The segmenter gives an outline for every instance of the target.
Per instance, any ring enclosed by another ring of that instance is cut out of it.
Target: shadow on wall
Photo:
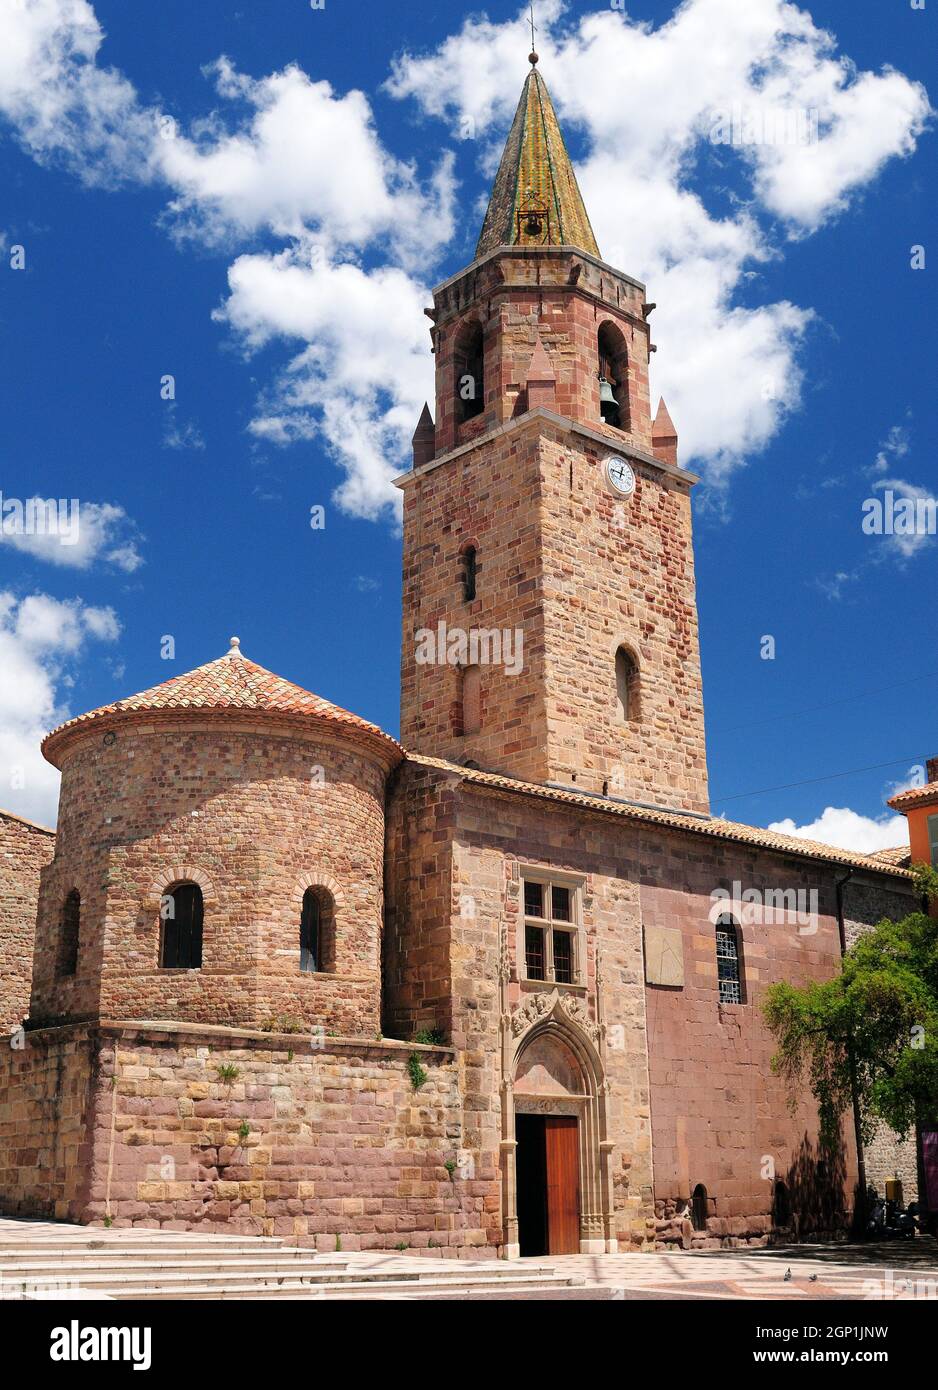
[[[847,1183],[846,1159],[842,1143],[828,1145],[821,1140],[815,1145],[806,1134],[785,1177],[776,1183],[773,1206],[773,1220],[776,1236],[785,1235],[796,1242],[847,1234],[850,1215],[846,1197]]]

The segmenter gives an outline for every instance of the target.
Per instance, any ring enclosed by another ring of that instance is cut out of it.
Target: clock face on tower
[[[634,471],[627,461],[618,456],[612,455],[605,460],[604,469],[606,477],[616,492],[623,496],[628,496],[633,493],[636,481]]]

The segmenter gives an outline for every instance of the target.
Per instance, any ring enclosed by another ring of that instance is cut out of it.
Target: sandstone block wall
[[[97,1108],[102,1098],[96,1039],[84,1028],[66,1027],[27,1034],[25,1047],[0,1046],[0,1212],[9,1215],[31,1215],[77,1220],[88,1202],[93,1176],[92,1160]]]
[[[470,1181],[448,1170],[462,1148],[462,1116],[456,1069],[449,1050],[332,1039],[319,1049],[306,1037],[264,1035],[195,1026],[138,1028],[104,1024],[31,1033],[26,1051],[0,1059],[0,1209],[9,1214],[52,1215],[100,1225],[109,1214],[115,1226],[281,1235],[326,1251],[394,1248],[431,1249],[443,1256],[484,1255],[496,1238],[492,1173],[477,1168]],[[413,1091],[406,1059],[416,1050],[427,1073],[426,1085]],[[59,1079],[60,1071],[68,1080],[64,1103]],[[26,1161],[34,1153],[44,1160],[38,1166]]]
[[[485,1163],[497,1164],[502,1132],[498,978],[500,935],[506,930],[511,958],[510,1008],[550,986],[523,981],[520,889],[525,867],[558,870],[581,881],[585,970],[582,986],[561,992],[576,995],[596,1021],[596,949],[601,950],[613,1148],[610,1158],[619,1239],[626,1248],[654,1244],[738,1245],[843,1229],[853,1203],[857,1169],[851,1116],[845,1117],[840,1140],[829,1153],[820,1147],[816,1107],[806,1087],[791,1110],[787,1086],[770,1071],[775,1044],[761,1016],[766,987],[777,980],[829,979],[841,966],[834,886],[838,871],[776,852],[625,823],[575,809],[543,806],[527,797],[484,793],[467,783],[452,785],[458,774],[420,770],[421,805],[440,809],[440,823],[428,812],[413,827],[406,849],[398,840],[398,875],[406,852],[412,885],[433,867],[434,903],[442,893],[439,846],[451,835],[453,852],[448,924],[436,917],[429,979],[447,957],[451,974],[452,1032],[466,1101],[466,1144]],[[761,921],[742,922],[743,1003],[720,1004],[712,891],[732,888],[735,880],[745,889],[804,891],[806,907],[817,892],[817,919],[803,924],[770,907]],[[390,996],[403,1015],[415,1018],[424,997],[420,983],[431,935],[401,932]],[[678,933],[683,961],[683,985],[645,984],[643,932],[658,926]],[[708,1190],[708,1229],[686,1233],[679,1217],[698,1183]],[[787,1225],[776,1219],[774,1182],[785,1182],[794,1216]]]
[[[453,908],[452,827],[455,817],[454,789],[458,778],[405,762],[396,773],[388,799],[383,984],[385,1031],[391,1038],[410,1039],[420,1030],[435,1030],[449,1042],[453,1027],[452,968],[450,950],[450,926]]]
[[[542,596],[544,608],[548,780],[630,799],[699,811],[708,811],[707,771],[689,483],[633,459],[637,487],[627,500],[615,495],[602,471],[609,447],[554,426],[543,429],[540,440]],[[615,657],[618,648],[625,645],[638,670],[626,723],[617,698]]]
[[[657,836],[648,831],[637,842],[643,925],[677,929],[683,946],[684,986],[647,985],[646,994],[655,1162],[655,1191],[665,1240],[680,1238],[670,1224],[698,1184],[704,1184],[710,1201],[707,1232],[694,1232],[693,1243],[762,1243],[773,1230],[773,1192],[776,1179],[787,1184],[799,1234],[840,1229],[853,1203],[857,1170],[852,1117],[844,1117],[841,1144],[830,1154],[819,1148],[816,1108],[806,1086],[792,1112],[787,1089],[769,1065],[776,1046],[761,1013],[767,985],[783,979],[796,983],[829,978],[841,969],[834,889],[835,871],[768,851],[678,835]],[[733,890],[734,880],[744,890],[817,890],[818,917],[804,929],[777,910],[767,910],[763,921],[741,922],[743,1003],[720,1004],[714,923],[709,919],[713,889]]]
[[[346,1034],[374,1036],[380,1025],[380,946],[384,841],[384,768],[366,752],[343,740],[281,733],[232,721],[224,727],[180,718],[156,727],[125,726],[108,742],[91,730],[64,760],[57,856],[44,872],[32,1006],[33,1023],[106,1016],[262,1025],[286,1016]],[[202,888],[204,903],[203,960],[199,971],[160,968],[160,897],[179,879],[195,879]],[[333,972],[303,974],[299,970],[301,901],[308,885],[321,885],[335,898]],[[77,975],[57,979],[55,962],[62,904],[73,887],[81,893],[81,925]]]
[[[454,459],[409,484],[405,490],[401,686],[401,739],[413,751],[459,761],[470,758],[485,767],[497,767],[534,780],[547,776],[543,622],[540,595],[540,477],[537,446],[538,422],[534,422]],[[464,733],[461,703],[461,669],[437,649],[435,662],[417,661],[419,631],[438,632],[440,622],[448,632],[489,631],[522,635],[522,670],[508,676],[504,664],[481,661],[481,728],[477,734]],[[463,549],[470,543],[477,548],[477,598],[466,603],[461,581]]]
[[[402,655],[402,740],[415,751],[507,772],[530,781],[555,781],[599,792],[697,810],[707,810],[707,773],[688,483],[635,460],[636,491],[627,501],[617,497],[603,475],[607,446],[537,415],[406,483]],[[504,659],[481,658],[480,729],[465,732],[460,701],[461,669],[438,642],[434,662],[418,661],[418,632],[439,633],[441,623],[446,632],[510,634],[515,669]],[[616,688],[616,650],[622,645],[631,653],[638,670],[638,694],[627,723],[621,715]],[[461,582],[462,552],[471,543],[477,552],[476,598],[466,603]]]
[[[467,1143],[484,1155],[497,1150],[501,1135],[498,972],[500,926],[505,928],[510,966],[509,1007],[514,1009],[554,986],[525,980],[522,883],[525,868],[553,869],[581,879],[582,984],[560,990],[583,1007],[591,1023],[597,1023],[597,947],[602,952],[604,1014],[611,1031],[606,1052],[610,1154],[615,1237],[620,1249],[641,1248],[648,1242],[653,1212],[651,1118],[637,887],[620,866],[620,830],[563,808],[543,807],[522,798],[481,796],[465,786],[460,797],[456,845],[452,950],[455,1002],[453,1039],[463,1065],[467,1112]]]
[[[40,877],[41,870],[54,855],[55,832],[0,810],[0,898],[4,906],[0,920],[0,1033],[7,1034],[27,1016],[29,1006]]]

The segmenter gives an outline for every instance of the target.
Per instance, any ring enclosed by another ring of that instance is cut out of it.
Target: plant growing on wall
[[[239,1070],[235,1065],[228,1063],[218,1065],[217,1073],[221,1081],[230,1086],[239,1076]]]
[[[413,1091],[416,1092],[420,1090],[428,1079],[428,1073],[421,1064],[418,1053],[412,1053],[409,1057],[407,1063],[407,1069]]]

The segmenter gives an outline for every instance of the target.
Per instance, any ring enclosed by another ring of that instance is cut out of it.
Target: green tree
[[[773,1070],[786,1079],[793,1093],[806,1077],[818,1103],[822,1134],[830,1140],[837,1133],[841,1116],[857,1098],[862,1138],[866,1143],[880,1120],[902,1135],[938,1113],[938,919],[916,912],[898,922],[884,920],[862,936],[845,953],[842,972],[835,978],[798,987],[784,981],[769,988],[763,1010],[779,1047],[772,1061]],[[924,895],[938,900],[938,874],[922,865],[915,867],[916,884]]]

